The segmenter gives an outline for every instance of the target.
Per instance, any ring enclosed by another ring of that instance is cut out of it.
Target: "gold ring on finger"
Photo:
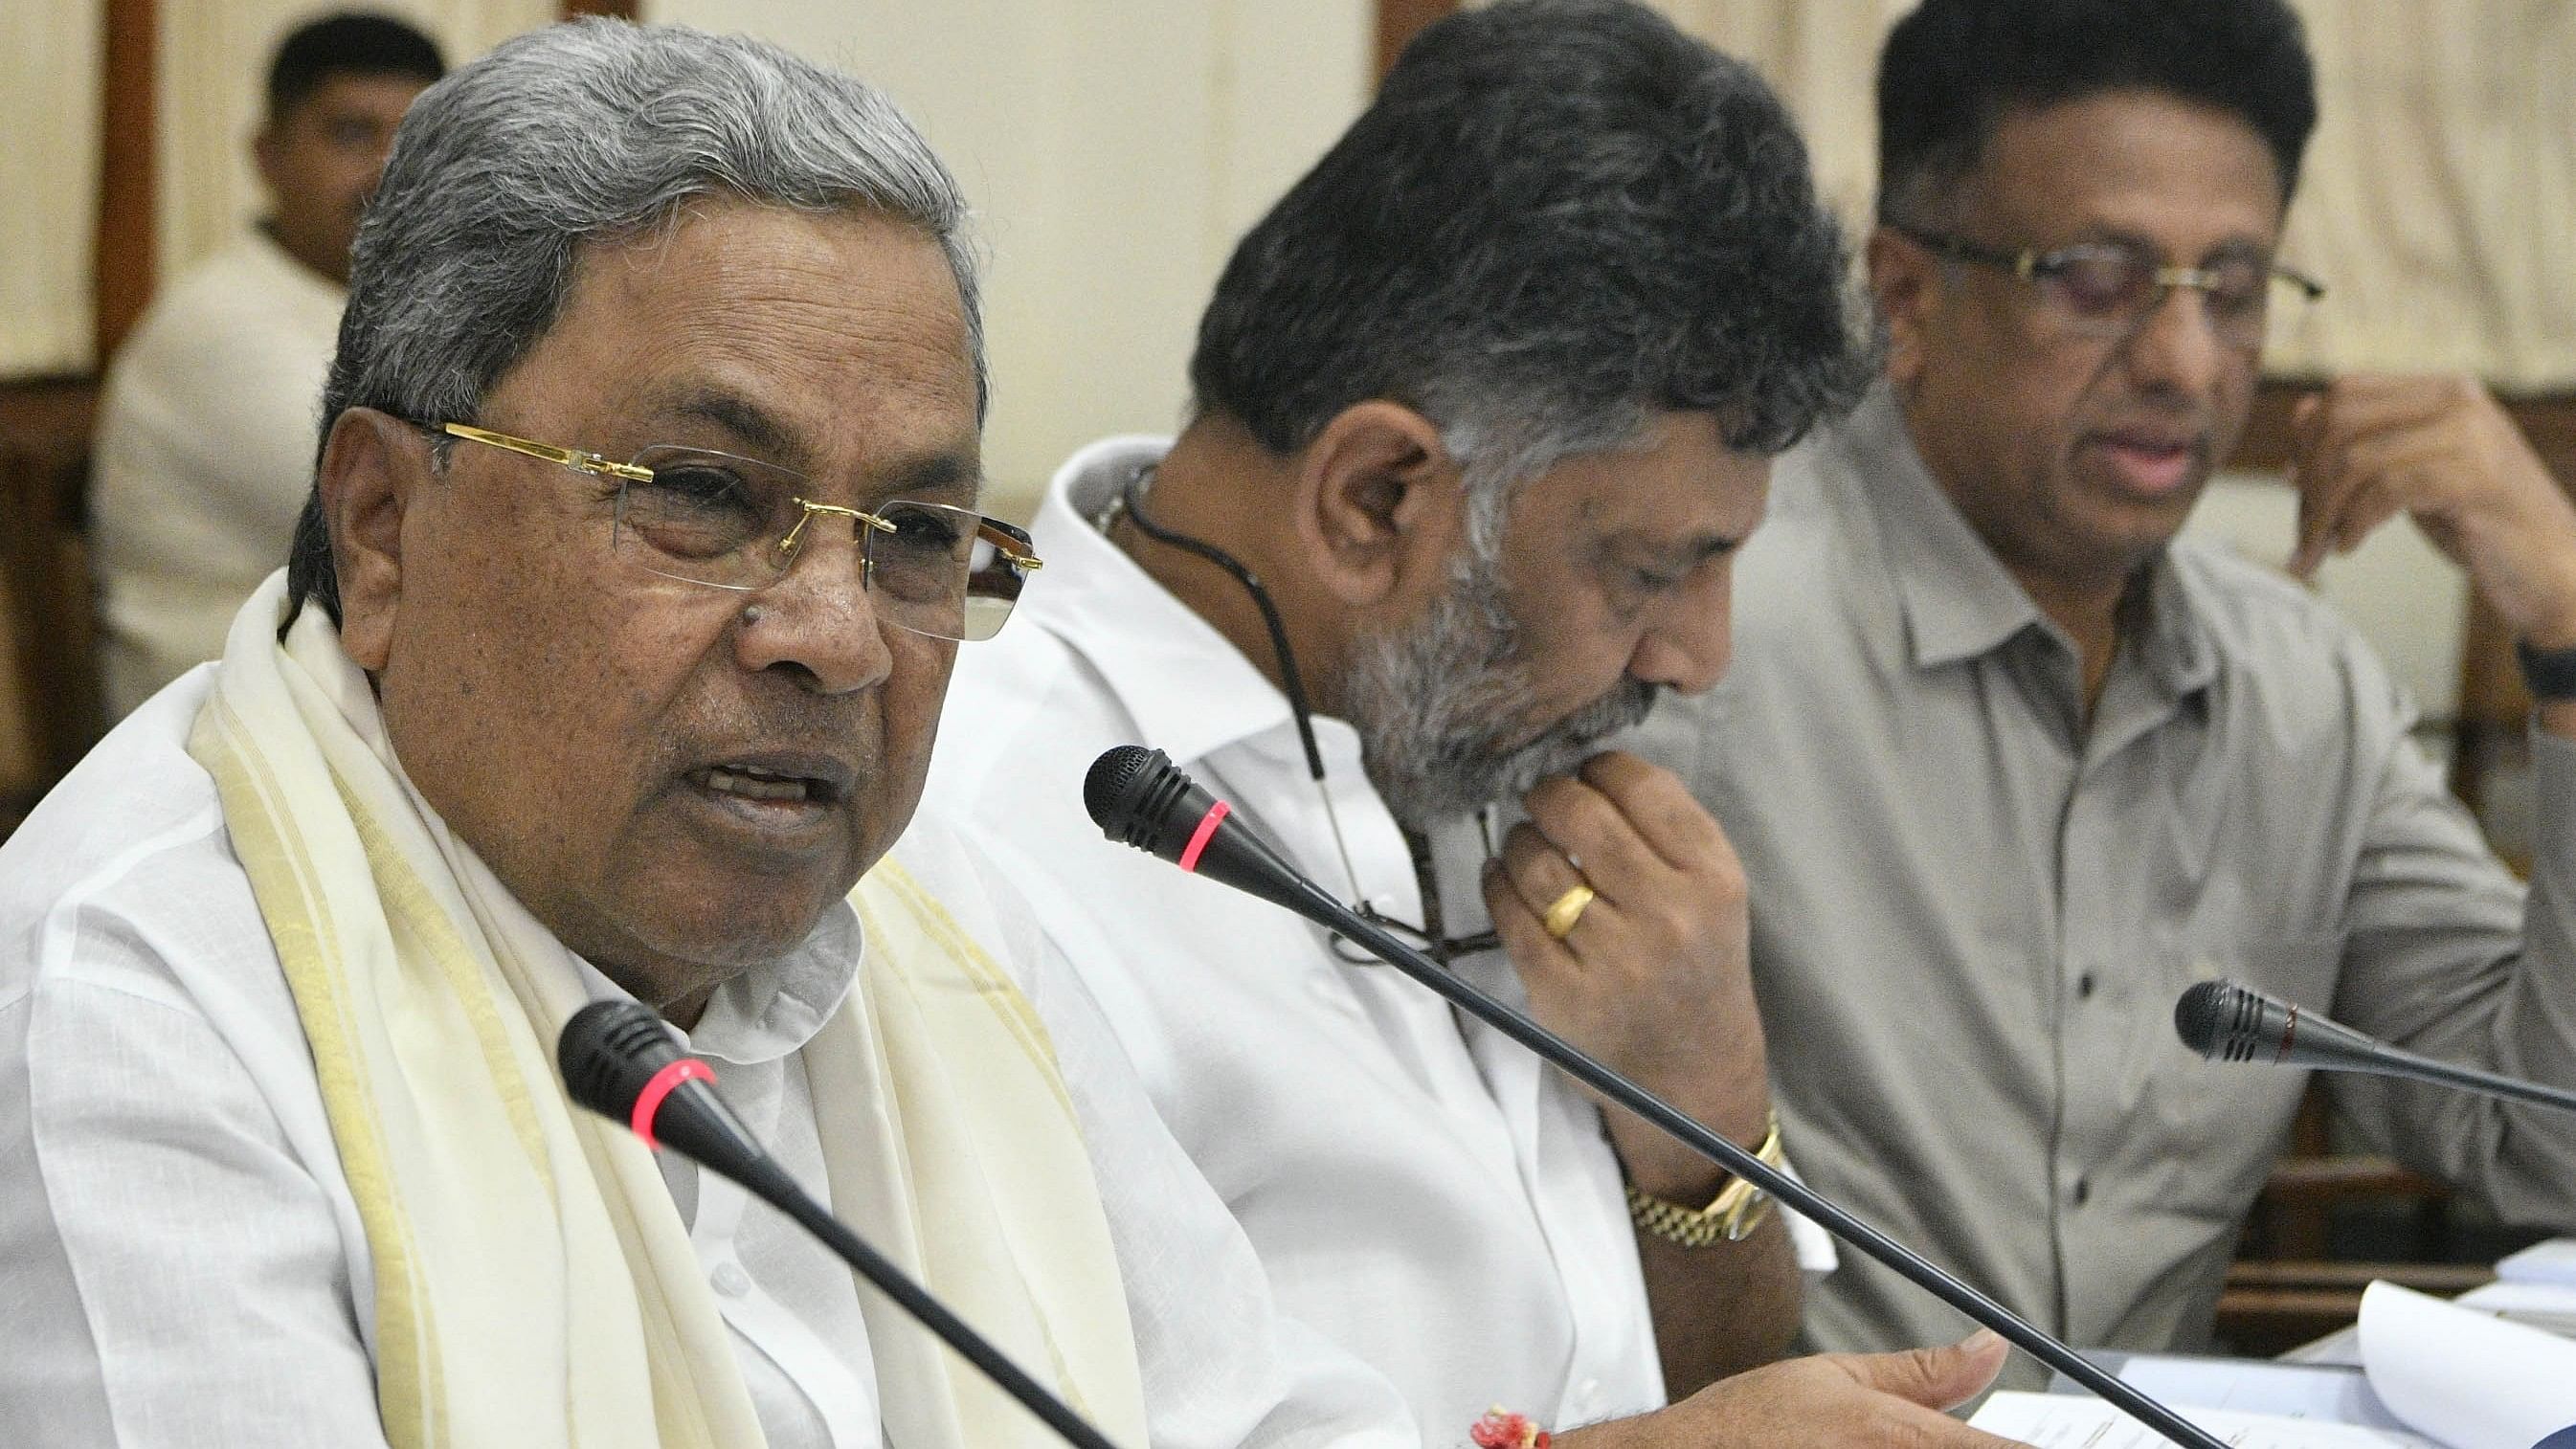
[[[1542,926],[1550,936],[1562,942],[1574,928],[1597,894],[1589,884],[1578,882],[1555,899],[1542,913]]]

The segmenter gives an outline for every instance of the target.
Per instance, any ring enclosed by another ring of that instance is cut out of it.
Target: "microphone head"
[[[1194,782],[1162,750],[1124,744],[1100,754],[1086,774],[1083,791],[1087,811],[1109,839],[1173,859],[1197,818],[1177,822],[1185,828],[1176,839],[1171,828],[1176,822],[1177,808],[1196,788]]]
[[[633,1000],[601,1000],[581,1008],[567,1022],[558,1040],[558,1064],[571,1099],[581,1106],[621,1122],[627,1120],[648,1081],[682,1054],[666,1023],[649,1008]]]
[[[2268,999],[2261,993],[2224,979],[2196,983],[2178,996],[2174,1012],[2175,1029],[2185,1045],[2209,1060],[2245,1061],[2252,1059],[2265,1039],[2264,1009]]]
[[[2188,987],[2177,999],[2174,1010],[2175,1028],[2184,1044],[2205,1057],[2214,1055],[2226,1009],[2227,984],[2219,981],[2203,981]]]

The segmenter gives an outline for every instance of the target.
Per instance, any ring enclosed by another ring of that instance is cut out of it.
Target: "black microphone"
[[[2576,1111],[2576,1092],[2439,1061],[2397,1048],[2251,987],[2222,979],[2197,983],[2180,994],[2173,1012],[2177,1033],[2185,1044],[2211,1061],[2264,1061],[2281,1065],[2372,1074],[2433,1083]]]
[[[1341,934],[1565,1072],[1915,1283],[2173,1442],[2196,1449],[2224,1449],[2219,1440],[1895,1240],[1448,970],[1316,886],[1235,816],[1229,804],[1196,784],[1161,751],[1133,745],[1113,748],[1097,758],[1084,780],[1085,807],[1110,839],[1145,850],[1193,872],[1236,886]]]
[[[568,1020],[559,1037],[558,1063],[571,1099],[593,1112],[628,1125],[652,1148],[668,1146],[749,1190],[808,1229],[866,1279],[1067,1441],[1084,1449],[1114,1449],[1108,1439],[806,1193],[751,1135],[714,1089],[715,1075],[704,1061],[681,1052],[666,1023],[650,1009],[632,1000],[601,1000],[583,1007]]]

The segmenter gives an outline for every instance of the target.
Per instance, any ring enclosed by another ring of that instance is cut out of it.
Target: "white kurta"
[[[0,1330],[0,1440],[50,1447],[244,1444],[289,1449],[382,1445],[368,1332],[374,1316],[371,1259],[274,948],[228,840],[212,782],[183,747],[211,672],[189,675],[121,726],[0,850]],[[1045,949],[1009,886],[958,842],[929,831],[902,846],[905,866],[1016,972],[1051,1033],[1094,1164],[1126,1288],[1155,1445],[1411,1444],[1416,1438],[1387,1384],[1277,1311],[1244,1238],[1158,1121],[1081,986]],[[666,1156],[665,1170],[771,1445],[866,1449],[881,1440],[866,1332],[849,1273],[792,1225],[730,1184]],[[809,1189],[823,1189],[820,1146],[798,1051],[849,991],[861,946],[854,917],[834,912],[795,956],[721,990],[692,1038],[719,1066],[725,1091]],[[597,995],[617,989],[566,953]]]
[[[111,709],[121,716],[186,669],[220,654],[226,629],[243,601],[285,558],[293,524],[311,489],[317,450],[319,401],[346,296],[341,287],[295,260],[255,230],[178,278],[159,294],[108,369],[97,430],[91,536],[101,588],[102,667]]]
[[[1097,996],[1173,1131],[1240,1218],[1288,1310],[1390,1375],[1428,1428],[1457,1431],[1497,1403],[1561,1427],[1654,1409],[1665,1399],[1649,1309],[1618,1170],[1594,1107],[1532,1056],[1390,969],[1344,962],[1319,929],[1275,907],[1103,839],[1079,799],[1083,775],[1102,750],[1139,741],[1161,748],[1234,806],[1329,891],[1349,884],[1282,694],[1222,636],[1118,551],[1091,523],[1139,464],[1160,457],[1169,440],[1119,437],[1091,446],[1064,465],[1033,530],[1045,567],[1001,636],[960,652],[925,800],[1009,870],[1053,940]],[[1342,720],[1316,719],[1328,785],[1364,898],[1385,915],[1421,924],[1420,887],[1400,829],[1363,774],[1356,733]],[[1453,935],[1485,925],[1471,871],[1452,871],[1442,890]],[[1460,965],[1478,984],[1517,1002],[1523,993],[1505,958],[1491,952]],[[1801,1258],[1830,1266],[1831,1246],[1807,1226]]]

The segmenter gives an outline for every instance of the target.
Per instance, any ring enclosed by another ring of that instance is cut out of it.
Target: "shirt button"
[[[2077,993],[2079,998],[2088,1000],[2094,993],[2096,982],[2094,974],[2088,971],[2080,975],[2077,984]]]
[[[2072,1194],[2072,1202],[2079,1207],[2083,1206],[2089,1201],[2089,1179],[2079,1177],[2073,1185]]]
[[[748,1274],[736,1264],[728,1263],[718,1267],[712,1276],[713,1283],[719,1292],[730,1297],[739,1297],[748,1292],[752,1285]]]

